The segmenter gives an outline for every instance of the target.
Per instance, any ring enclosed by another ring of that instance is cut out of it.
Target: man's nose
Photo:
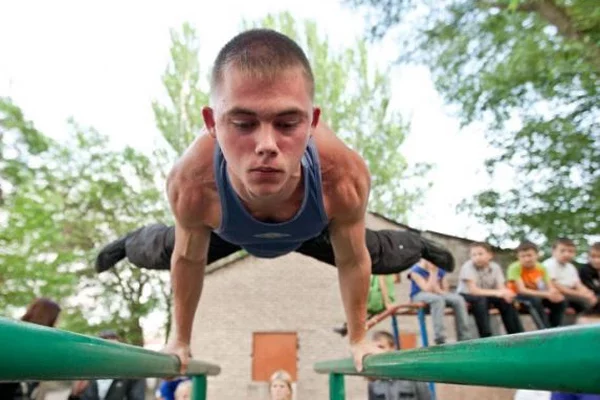
[[[263,156],[268,155],[270,156],[278,154],[278,150],[276,138],[276,132],[269,126],[264,126],[257,132],[256,151],[257,154]]]

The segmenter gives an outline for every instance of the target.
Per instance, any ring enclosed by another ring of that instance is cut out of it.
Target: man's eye
[[[256,124],[254,122],[248,121],[233,121],[233,125],[237,128],[243,130],[249,130],[255,127]]]
[[[286,130],[292,129],[298,126],[298,121],[294,121],[296,120],[292,121],[280,121],[276,123],[276,127],[279,129]]]

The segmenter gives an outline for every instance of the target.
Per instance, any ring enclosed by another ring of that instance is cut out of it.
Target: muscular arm
[[[335,257],[342,299],[348,323],[349,337],[351,343],[356,343],[365,339],[366,331],[366,306],[369,287],[370,272],[370,257],[366,247],[364,238],[365,226],[364,216],[360,216],[353,220],[333,221],[330,227],[330,235]]]
[[[171,278],[172,282],[175,325],[175,340],[189,346],[193,321],[201,293],[203,284],[207,250],[211,231],[205,228],[190,230],[182,227],[180,223],[176,223],[175,238],[175,245],[171,261]]]
[[[207,201],[203,196],[201,188],[193,182],[187,181],[177,174],[176,168],[169,177],[167,188],[170,205],[176,220],[175,227],[175,240],[173,252],[171,258],[171,279],[173,290],[174,320],[174,333],[171,338],[168,346],[181,360],[182,373],[187,366],[193,321],[202,290],[210,235],[210,228],[204,224],[202,212],[206,209]]]

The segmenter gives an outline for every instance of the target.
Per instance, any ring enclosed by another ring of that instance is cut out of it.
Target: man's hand
[[[191,353],[189,344],[181,341],[175,340],[171,340],[163,350],[164,354],[165,353],[176,355],[179,359],[180,363],[180,374],[185,374],[189,361],[191,357]]]
[[[548,293],[547,298],[552,302],[556,303],[560,302],[564,300],[564,296],[559,292],[556,290],[550,290]]]
[[[499,297],[503,299],[508,303],[512,303],[516,295],[513,291],[507,288],[503,288],[499,290]]]
[[[383,350],[376,346],[373,342],[364,339],[356,343],[351,344],[351,351],[353,358],[355,367],[358,372],[361,372],[363,369],[363,361],[365,357],[372,354],[376,354],[383,353]]]

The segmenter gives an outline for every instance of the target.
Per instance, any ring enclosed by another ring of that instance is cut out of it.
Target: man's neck
[[[298,172],[291,175],[280,191],[269,196],[256,196],[246,188],[238,178],[228,172],[232,188],[248,212],[255,218],[259,220],[266,220],[270,219],[279,220],[285,220],[291,218],[300,208],[304,199],[304,182],[302,175],[302,168],[299,166]]]

